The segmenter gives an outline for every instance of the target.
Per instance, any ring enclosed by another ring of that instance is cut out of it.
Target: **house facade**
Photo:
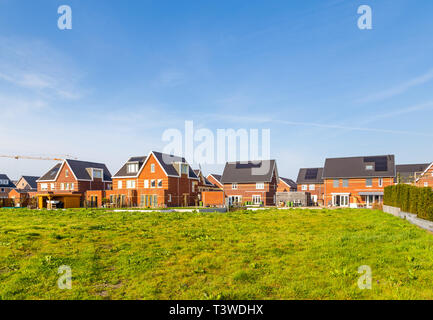
[[[262,161],[236,162],[227,162],[222,176],[221,181],[225,195],[228,199],[230,205],[241,205],[250,202],[255,205],[272,206],[276,204],[276,195],[279,179],[276,162],[275,160],[260,160]]]
[[[9,197],[9,192],[17,187],[13,183],[12,182],[6,174],[0,174],[0,198],[4,199]]]
[[[112,186],[111,174],[105,164],[99,163],[75,160],[65,159],[62,163],[58,163],[40,178],[37,181],[37,193],[39,208],[51,208],[55,207],[68,208],[77,208],[83,206],[86,199],[86,192],[92,190],[111,190]]]
[[[277,186],[277,192],[293,192],[297,191],[297,183],[292,180],[287,178],[279,177],[279,182]]]
[[[17,181],[16,186],[16,188],[20,190],[24,190],[35,191],[37,190],[37,180],[41,177],[33,176],[23,176]]]
[[[418,177],[420,177],[423,172],[428,168],[430,164],[428,163],[424,163],[426,164],[412,164],[396,165],[396,178],[395,180],[396,184],[402,183],[405,184],[415,184]]]
[[[394,155],[379,156],[338,158],[326,159],[323,173],[323,177],[325,186],[325,204],[329,206],[342,207],[371,207],[376,203],[383,203],[384,187],[393,185],[396,175],[395,159]]]
[[[210,174],[206,177],[209,182],[210,182],[215,186],[222,190],[224,189],[224,185],[221,182],[221,180],[222,176],[217,174]]]
[[[15,207],[26,207],[30,205],[33,206],[33,200],[36,196],[37,192],[37,180],[41,177],[33,176],[22,176],[16,183],[16,189],[11,190],[9,193],[9,198],[13,200]]]
[[[199,204],[199,178],[184,158],[170,155],[154,151],[152,151],[147,156],[131,157],[113,177],[113,188],[112,192],[107,193],[111,204],[122,206],[141,207],[164,207],[187,206],[194,206]]]
[[[419,176],[416,180],[415,184],[419,187],[428,187],[433,188],[433,163],[432,163],[427,166],[427,167]]]
[[[323,173],[323,168],[301,168],[299,171],[296,183],[297,183],[297,191],[302,192],[306,192],[310,193],[311,197],[311,202],[314,204],[324,204],[324,182],[322,177]]]

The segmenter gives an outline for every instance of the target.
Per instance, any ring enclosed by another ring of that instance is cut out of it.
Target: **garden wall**
[[[418,218],[416,214],[408,213],[403,211],[402,212],[400,208],[386,205],[383,206],[383,211],[387,213],[391,214],[402,219],[404,219],[411,223],[429,231],[433,232],[433,222],[419,218]]]

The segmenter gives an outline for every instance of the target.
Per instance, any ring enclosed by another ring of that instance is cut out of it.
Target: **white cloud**
[[[433,79],[433,69],[422,75],[415,78],[409,80],[401,84],[389,89],[369,95],[368,95],[357,102],[364,103],[379,101],[384,100],[404,93],[412,88],[426,83]]]

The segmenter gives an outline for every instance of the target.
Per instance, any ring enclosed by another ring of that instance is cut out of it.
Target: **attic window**
[[[69,175],[69,171],[67,168],[65,171],[65,177],[68,177]]]
[[[181,174],[188,174],[188,165],[186,164],[181,164]]]
[[[137,173],[138,171],[138,163],[131,163],[127,165],[127,173]]]
[[[8,184],[8,180],[0,180],[0,184],[3,185],[7,185]]]
[[[103,173],[103,171],[99,169],[93,169],[93,178],[100,179],[102,179]]]
[[[366,170],[371,171],[375,170],[374,169],[374,166],[371,164],[369,164],[365,166]]]

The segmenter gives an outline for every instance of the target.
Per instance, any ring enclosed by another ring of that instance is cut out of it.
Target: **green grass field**
[[[258,212],[214,213],[167,213],[117,212],[98,210],[37,211],[19,210],[0,210],[0,299],[433,299],[433,235],[402,220],[378,211],[342,209],[338,210],[270,210]],[[371,266],[373,282],[371,291],[358,289],[358,268],[361,264]],[[72,290],[62,290],[57,287],[58,269],[62,264],[72,267]]]

